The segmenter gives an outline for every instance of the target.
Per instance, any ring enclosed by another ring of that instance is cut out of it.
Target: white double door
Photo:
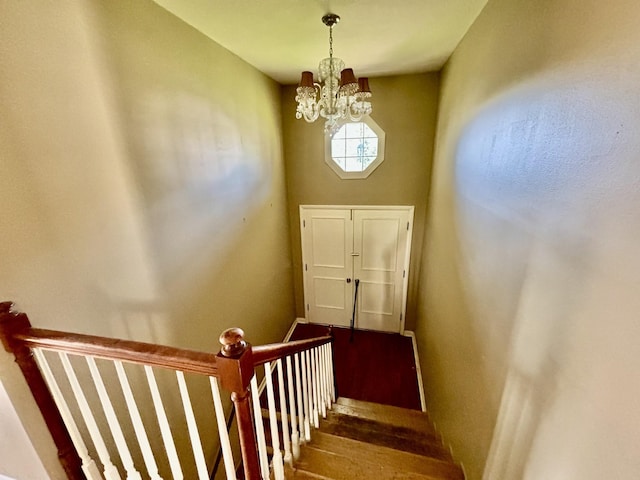
[[[356,305],[354,322],[356,328],[392,332],[403,332],[413,214],[413,207],[328,207],[300,206],[304,286],[306,317],[309,322],[349,327],[354,311],[354,300]]]

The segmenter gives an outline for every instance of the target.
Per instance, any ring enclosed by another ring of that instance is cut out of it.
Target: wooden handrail
[[[278,343],[252,347],[253,357],[253,361],[255,366],[259,365],[312,348],[332,342],[333,338],[330,336],[325,336],[284,343]]]
[[[30,348],[40,348],[74,354],[94,356],[101,359],[117,360],[183,371],[187,373],[195,373],[218,377],[218,371],[216,363],[216,354],[134,341],[34,328],[28,330],[15,334],[14,338]]]
[[[246,480],[260,480],[260,471],[250,398],[250,383],[255,374],[256,366],[333,342],[331,335],[304,340],[253,347],[244,341],[244,332],[237,328],[225,330],[220,337],[221,351],[216,354],[113,338],[33,328],[25,314],[14,311],[12,302],[0,302],[0,338],[6,350],[13,353],[27,381],[57,446],[60,459],[69,479],[80,480],[85,478],[80,459],[72,444],[70,436],[30,349],[37,348],[110,360],[116,360],[218,377],[221,386],[230,392],[237,420]]]

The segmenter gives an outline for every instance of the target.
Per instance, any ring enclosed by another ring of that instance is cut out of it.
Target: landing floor
[[[421,404],[414,356],[411,338],[396,334],[369,331],[355,330],[354,341],[350,343],[350,332],[348,328],[334,327],[334,350],[337,387],[339,396],[360,400],[420,410]],[[290,340],[297,340],[327,335],[327,326],[298,323]]]

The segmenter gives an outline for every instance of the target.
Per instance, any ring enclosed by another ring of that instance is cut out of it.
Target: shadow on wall
[[[599,378],[619,377],[625,368],[625,354],[613,342],[603,347],[602,324],[611,320],[625,337],[633,310],[637,256],[629,255],[640,231],[637,214],[640,196],[636,149],[640,140],[629,131],[634,122],[634,109],[628,106],[623,85],[613,89],[609,74],[598,76],[591,73],[559,70],[546,72],[544,78],[532,78],[495,98],[475,115],[460,136],[455,165],[456,201],[463,259],[462,274],[475,319],[473,330],[485,365],[507,366],[505,370],[485,368],[488,383],[501,398],[489,457],[483,478],[490,480],[527,478],[575,478],[581,472],[598,467],[595,452],[602,448],[607,429],[594,436],[598,426],[588,421],[601,411],[613,426],[625,415],[633,422],[634,416],[622,392],[602,394],[590,376],[597,370]],[[615,370],[607,371],[600,356],[603,352]],[[567,462],[548,460],[553,449]],[[602,84],[607,83],[612,89],[603,95]],[[619,409],[606,406],[615,398]],[[577,438],[583,429],[588,440]],[[498,342],[491,334],[497,329]]]
[[[520,292],[518,308],[510,341],[507,361],[509,366],[502,394],[497,421],[483,478],[487,480],[517,479],[525,478],[527,463],[535,446],[542,425],[553,413],[554,405],[562,394],[559,390],[564,379],[560,378],[563,374],[562,367],[567,359],[571,335],[569,319],[584,289],[580,281],[585,272],[576,270],[576,261],[584,251],[571,258],[555,258],[553,264],[566,266],[567,270],[562,274],[549,274],[550,265],[546,264],[548,252],[537,252],[534,248],[529,257],[529,267],[525,275],[526,281]],[[541,288],[548,291],[542,299],[536,293]]]
[[[181,314],[188,314],[189,309],[202,310],[202,303],[193,304],[201,289],[209,289],[209,295],[214,294],[216,272],[224,271],[227,260],[247,232],[247,221],[251,222],[267,201],[272,179],[263,162],[247,150],[246,144],[251,144],[253,139],[243,138],[235,121],[206,99],[186,94],[174,95],[156,93],[128,106],[133,114],[128,129],[140,133],[130,138],[134,182],[141,205],[140,225],[146,228],[150,247],[149,254],[153,280],[163,297],[150,302],[124,299],[115,301],[117,313],[114,327],[145,334],[126,338],[144,338],[157,343],[189,343],[188,332],[177,338],[171,321]],[[215,347],[216,330],[208,343]]]
[[[100,38],[105,47],[105,76],[112,79],[118,127],[125,143],[127,170],[131,177],[132,196],[137,200],[139,226],[144,230],[152,280],[157,294],[149,301],[142,299],[145,320],[161,323],[149,329],[170,336],[170,343],[197,348],[215,349],[217,334],[231,323],[240,326],[246,321],[254,325],[271,319],[267,316],[292,316],[281,308],[291,296],[279,298],[270,305],[264,319],[257,318],[243,297],[249,289],[260,295],[290,284],[289,273],[282,268],[283,261],[290,262],[288,249],[281,246],[287,232],[279,229],[286,217],[282,184],[278,88],[272,81],[156,4],[136,3],[125,8],[109,2],[99,5]],[[117,311],[139,304],[138,299],[125,297],[114,301]],[[139,308],[135,307],[123,317],[139,317]],[[244,272],[246,288],[237,272]],[[256,254],[262,255],[260,261],[252,262]],[[280,250],[272,251],[279,242]]]
[[[183,93],[177,94],[159,92],[131,105],[133,130],[144,133],[131,138],[137,182],[143,198],[146,224],[149,226],[154,253],[159,261],[157,268],[166,286],[173,286],[186,276],[189,280],[182,288],[188,288],[188,283],[201,276],[200,271],[218,267],[225,257],[225,251],[233,247],[244,223],[266,202],[272,178],[266,164],[249,147],[257,150],[256,140],[251,132],[241,132],[238,120],[226,114],[222,105],[214,104],[209,99]]]

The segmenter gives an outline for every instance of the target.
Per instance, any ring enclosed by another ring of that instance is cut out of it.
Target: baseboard
[[[413,349],[414,355],[414,360],[416,367],[416,372],[418,384],[421,406],[422,411],[425,412],[427,411],[426,404],[424,389],[418,351],[417,344],[414,332],[409,330],[404,330],[403,335],[411,338],[412,342]]]
[[[302,324],[309,323],[303,318],[297,317],[292,323],[287,333],[282,341],[282,342],[286,342],[285,343],[289,341],[295,329],[298,324]]]

